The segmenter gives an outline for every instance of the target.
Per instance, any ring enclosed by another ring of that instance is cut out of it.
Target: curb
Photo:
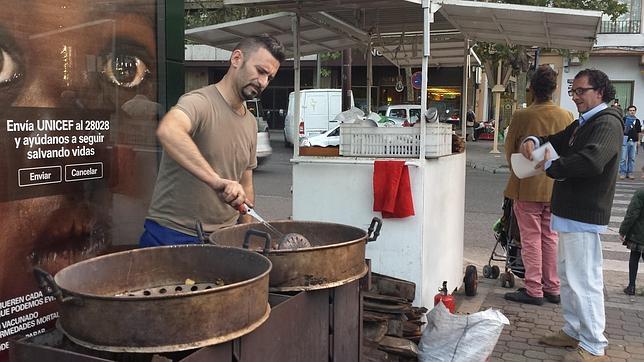
[[[510,173],[510,169],[506,166],[497,166],[481,164],[471,161],[466,161],[466,166],[472,168],[477,169],[495,174],[508,174]]]

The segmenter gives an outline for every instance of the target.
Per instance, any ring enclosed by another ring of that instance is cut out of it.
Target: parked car
[[[342,112],[342,89],[309,89],[301,91],[300,106],[300,120],[296,123],[294,119],[295,108],[294,105],[294,93],[290,92],[287,113],[285,120],[284,135],[285,144],[289,146],[293,144],[293,130],[297,125],[299,137],[312,137],[323,133],[333,128],[339,123],[335,118],[338,114]],[[353,96],[351,96],[350,106],[354,106]]]
[[[340,140],[340,125],[336,125],[335,127],[319,135],[308,138],[306,137],[301,140],[301,146],[318,146],[322,147],[335,146],[339,146]]]
[[[399,105],[390,105],[382,106],[378,108],[377,113],[388,118],[393,119],[393,118],[406,120],[409,124],[413,124],[419,121],[421,113],[421,106],[416,104],[401,104]]]
[[[263,116],[263,110],[261,102],[258,98],[246,101],[246,108],[254,115],[257,122],[258,133],[257,134],[257,147],[256,154],[258,165],[264,163],[272,154],[272,148],[270,144],[269,129],[268,124]]]

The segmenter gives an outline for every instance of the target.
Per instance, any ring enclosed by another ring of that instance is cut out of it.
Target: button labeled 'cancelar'
[[[65,165],[65,181],[69,182],[103,178],[103,162],[96,162],[98,163],[93,163],[75,164]]]

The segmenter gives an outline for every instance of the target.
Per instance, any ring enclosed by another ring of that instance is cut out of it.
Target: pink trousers
[[[540,202],[525,202],[514,200],[513,208],[520,232],[521,246],[521,254],[525,270],[525,285],[528,294],[534,297],[543,297],[543,292],[559,295],[560,291],[560,282],[557,272],[557,234],[551,230],[550,225],[551,216],[550,203]]]

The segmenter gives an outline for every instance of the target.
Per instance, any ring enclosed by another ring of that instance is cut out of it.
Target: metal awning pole
[[[463,74],[462,95],[462,109],[460,118],[461,122],[461,135],[465,141],[467,138],[467,128],[466,121],[468,109],[468,93],[469,79],[470,61],[470,57],[469,50],[470,52],[469,39],[465,37],[465,42]]]
[[[494,125],[494,132],[493,149],[489,152],[495,154],[500,152],[498,149],[498,140],[500,123],[499,119],[500,115],[500,110],[501,92],[499,88],[501,87],[502,67],[502,62],[500,59],[498,62],[497,79],[497,83],[494,87],[493,91],[495,104]]]
[[[427,97],[428,89],[427,91],[428,79],[428,68],[430,52],[430,24],[433,20],[433,15],[431,12],[431,0],[422,0],[423,16],[423,52],[422,67],[421,90],[421,116],[419,157],[421,160],[425,159],[426,147],[425,143],[426,141],[426,122],[423,121],[427,110]]]
[[[369,39],[367,50],[367,88],[366,92],[367,102],[367,114],[368,116],[372,109],[371,98],[372,76],[373,78],[372,67],[372,57],[373,59],[372,50],[372,46],[371,39]]]
[[[316,56],[316,77],[315,88],[321,88],[321,57],[319,52]]]
[[[292,17],[292,28],[294,43],[293,42],[294,70],[294,115],[293,120],[294,126],[292,131],[293,133],[293,157],[296,158],[299,156],[299,125],[301,117],[300,80],[300,45],[299,28],[300,18],[299,14]]]

